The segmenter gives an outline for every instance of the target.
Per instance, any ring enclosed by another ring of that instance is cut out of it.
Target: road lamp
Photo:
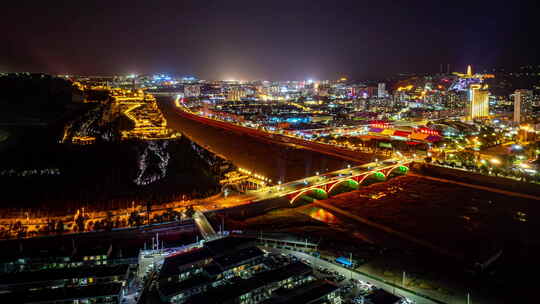
[[[498,165],[502,163],[501,162],[500,160],[496,158],[492,158],[491,160],[490,158],[490,163],[494,165]]]

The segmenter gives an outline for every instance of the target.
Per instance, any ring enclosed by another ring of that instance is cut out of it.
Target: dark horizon
[[[182,75],[194,75],[202,79],[284,80],[319,79],[336,79],[344,76],[355,80],[381,78],[400,73],[424,73],[439,72],[440,64],[451,64],[451,71],[464,71],[469,63],[478,71],[494,67],[514,68],[520,65],[538,63],[537,53],[538,43],[530,34],[533,29],[536,12],[533,1],[522,1],[516,4],[504,1],[492,1],[488,4],[459,1],[438,4],[431,1],[417,1],[413,3],[393,3],[386,1],[364,4],[353,1],[324,2],[318,1],[273,1],[269,3],[256,3],[245,1],[201,1],[185,3],[166,1],[155,3],[140,1],[122,1],[93,3],[22,1],[8,4],[0,24],[4,30],[4,47],[0,49],[0,72],[42,72],[54,74],[149,74],[161,72]]]

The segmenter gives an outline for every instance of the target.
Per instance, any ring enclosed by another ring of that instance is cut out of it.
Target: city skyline
[[[368,83],[378,85],[388,81],[396,82],[396,78],[420,77],[434,75],[442,76],[447,75],[452,77],[459,76],[468,75],[470,69],[474,68],[475,73],[471,76],[481,75],[486,72],[493,79],[493,72],[500,72],[509,74],[513,72],[517,73],[524,69],[524,73],[530,72],[540,68],[540,65],[524,65],[517,67],[513,70],[503,67],[485,67],[481,69],[477,69],[470,64],[453,69],[450,64],[444,64],[440,63],[439,73],[426,71],[414,72],[397,72],[393,74],[383,75],[379,77],[366,78],[358,79],[350,78],[346,75],[342,74],[333,78],[325,78],[301,77],[289,79],[247,78],[240,78],[228,77],[220,78],[214,77],[204,78],[198,77],[198,75],[175,72],[170,73],[161,71],[156,71],[140,73],[95,73],[91,74],[85,73],[51,73],[36,71],[0,71],[0,73],[8,74],[40,74],[66,78],[81,77],[99,78],[103,79],[112,78],[132,79],[153,78],[158,82],[167,82],[167,79],[174,82],[171,84],[185,83],[207,83],[244,84],[264,82],[265,83],[304,83],[308,84],[313,83],[317,84],[331,82],[353,83],[364,84]]]
[[[11,4],[1,26],[10,29],[5,36],[5,47],[0,52],[0,71],[24,71],[63,74],[150,74],[158,72],[195,75],[203,79],[269,79],[276,80],[299,79],[338,79],[345,76],[351,79],[379,78],[398,73],[421,73],[438,72],[440,66],[450,64],[452,71],[461,71],[470,63],[478,70],[499,66],[509,67],[537,62],[536,43],[528,38],[526,30],[532,28],[534,10],[528,0],[513,5],[498,0],[488,5],[458,2],[440,4],[422,1],[411,4],[399,4],[387,2],[364,4],[348,1],[333,3],[299,1],[288,3],[278,1],[254,4],[243,1],[231,3],[207,2],[189,3],[162,2],[158,4],[144,3],[129,3],[119,1],[104,7],[98,3],[65,3],[52,8],[50,4],[28,2]],[[32,15],[31,21],[19,22],[24,14]],[[469,18],[458,18],[464,14]]]

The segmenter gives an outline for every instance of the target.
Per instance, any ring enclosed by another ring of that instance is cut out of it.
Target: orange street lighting
[[[496,158],[492,158],[491,160],[490,158],[490,163],[494,165],[498,165],[502,163],[501,162],[500,160]]]

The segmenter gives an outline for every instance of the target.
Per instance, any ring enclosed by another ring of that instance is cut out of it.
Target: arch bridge
[[[264,188],[259,195],[261,195],[260,200],[278,196],[287,198],[291,204],[296,204],[302,201],[311,202],[315,200],[321,200],[342,193],[359,189],[362,186],[384,181],[394,176],[404,175],[408,172],[411,161],[396,161],[391,163],[373,164],[373,163],[356,167],[349,168],[314,176],[280,185]]]

